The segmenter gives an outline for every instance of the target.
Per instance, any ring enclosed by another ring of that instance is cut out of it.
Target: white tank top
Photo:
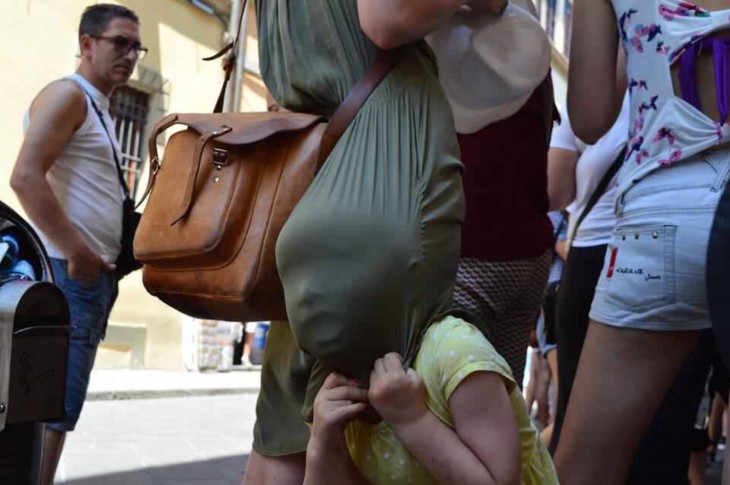
[[[65,213],[83,236],[90,247],[107,263],[114,263],[120,253],[121,243],[123,203],[124,198],[112,150],[120,152],[113,129],[114,124],[108,111],[110,100],[78,73],[64,78],[75,82],[93,98],[97,106],[101,110],[114,141],[114,148],[89,100],[86,96],[87,114],[85,121],[74,134],[46,175],[47,180]],[[65,259],[64,255],[42,232],[36,228],[50,256],[54,258]],[[26,131],[30,123],[30,111],[25,113],[24,126]]]

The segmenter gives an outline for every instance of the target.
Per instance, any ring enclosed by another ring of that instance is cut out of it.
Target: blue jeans
[[[65,402],[65,415],[63,421],[47,424],[50,428],[60,431],[72,431],[75,427],[83,407],[98,346],[105,334],[108,318],[118,293],[117,280],[113,274],[102,272],[94,283],[83,284],[68,277],[67,261],[51,258],[51,262],[55,283],[62,291],[68,302],[70,313],[71,330],[69,344]]]

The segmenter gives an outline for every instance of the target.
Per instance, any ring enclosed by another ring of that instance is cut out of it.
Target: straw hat
[[[456,130],[460,133],[473,133],[494,122],[508,117],[517,112],[526,102],[536,87],[540,85],[548,73],[551,59],[551,48],[547,35],[533,13],[534,9],[525,0],[525,8],[515,5],[513,1],[500,16],[459,12],[426,38],[437,58],[440,80],[454,113]]]

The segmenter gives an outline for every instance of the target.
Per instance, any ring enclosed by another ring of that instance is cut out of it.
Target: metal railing
[[[149,111],[149,94],[127,86],[116,88],[112,96],[110,106],[110,112],[115,121],[115,130],[122,154],[121,165],[124,172],[126,181],[132,196],[136,195],[143,168],[143,159],[145,147],[145,132]]]

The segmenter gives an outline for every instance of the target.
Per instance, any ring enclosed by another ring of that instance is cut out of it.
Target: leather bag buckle
[[[222,170],[222,168],[228,165],[228,151],[224,149],[218,148],[213,148],[212,159],[213,157],[213,163],[217,170]]]

